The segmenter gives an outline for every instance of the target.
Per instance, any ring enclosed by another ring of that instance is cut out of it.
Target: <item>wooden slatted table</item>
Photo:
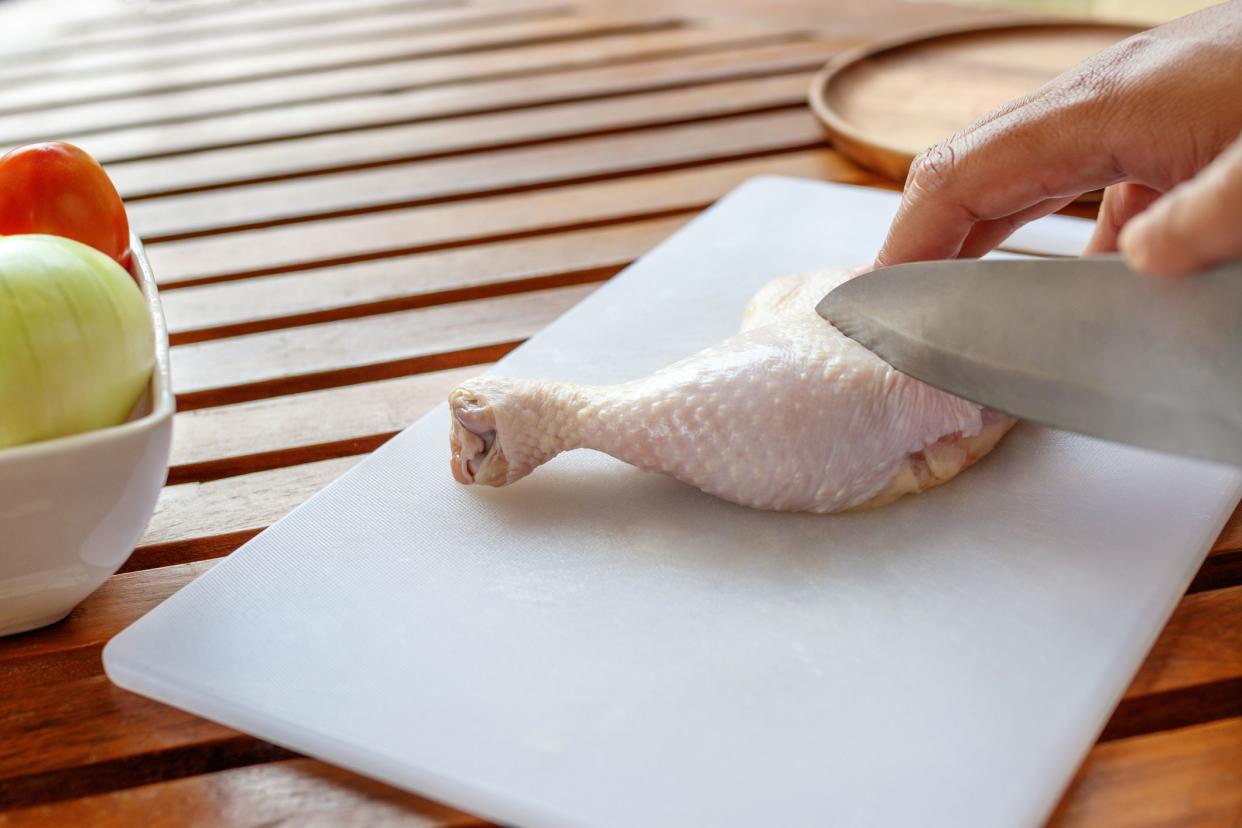
[[[438,402],[454,384],[510,350],[732,187],[756,173],[781,173],[882,186],[827,146],[803,102],[809,76],[836,50],[900,28],[910,9],[897,0],[875,0],[866,16],[832,21],[831,2],[815,31],[575,7],[570,0],[271,0],[249,3],[178,3],[155,17],[121,7],[7,51],[0,60],[0,148],[44,137],[73,140],[103,160],[128,201],[164,290],[179,405],[170,479],[146,535],[125,568],[58,626],[0,641],[0,826],[273,823],[475,825],[479,820],[118,690],[101,674],[100,650],[108,638],[211,566]],[[1222,536],[1053,816],[1053,825],[1228,825],[1242,817],[1242,511]],[[919,6],[916,19],[948,19],[957,12]]]

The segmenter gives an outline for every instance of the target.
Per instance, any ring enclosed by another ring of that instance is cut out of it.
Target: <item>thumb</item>
[[[1122,228],[1118,241],[1120,250],[1128,263],[1137,270],[1160,275],[1182,275],[1196,272],[1230,259],[1242,257],[1242,140],[1236,141],[1195,177],[1179,185]]]

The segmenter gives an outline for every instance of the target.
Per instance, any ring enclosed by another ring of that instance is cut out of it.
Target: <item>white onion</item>
[[[23,444],[115,425],[124,421],[140,397],[151,376],[154,358],[153,329],[145,300],[131,276],[109,257],[76,241],[49,235],[19,235],[0,238],[0,447]]]

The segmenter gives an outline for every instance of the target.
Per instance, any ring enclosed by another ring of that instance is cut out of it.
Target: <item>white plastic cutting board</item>
[[[763,513],[740,508],[589,452],[566,454],[509,490],[461,487],[449,477],[446,412],[443,406],[414,424],[358,467],[118,636],[104,652],[108,674],[120,685],[278,743],[505,822],[524,826],[1035,825],[1047,814],[1129,680],[1242,491],[1232,471],[1028,426],[1016,428],[992,457],[948,486],[870,513],[832,517]],[[749,295],[771,277],[824,264],[862,264],[875,253],[897,201],[890,193],[779,178],[753,179],[504,360],[498,371],[602,383],[641,375],[730,334]],[[1062,219],[1041,223],[1034,234],[1071,247],[1087,237],[1083,223]]]

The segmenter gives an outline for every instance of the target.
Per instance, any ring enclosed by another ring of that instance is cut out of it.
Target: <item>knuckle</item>
[[[907,182],[907,189],[920,193],[938,193],[946,189],[958,165],[958,154],[951,143],[943,142],[923,150],[912,161]]]
[[[1140,33],[1103,50],[1052,82],[1065,103],[1077,106],[1091,106],[1112,101],[1116,94],[1128,85],[1133,85],[1149,51],[1153,45],[1153,37],[1146,33]]]
[[[1111,59],[1100,58],[1088,61],[1074,71],[1054,82],[1054,90],[1059,104],[1075,106],[1088,105],[1097,102],[1114,91],[1119,81],[1115,61]]]

